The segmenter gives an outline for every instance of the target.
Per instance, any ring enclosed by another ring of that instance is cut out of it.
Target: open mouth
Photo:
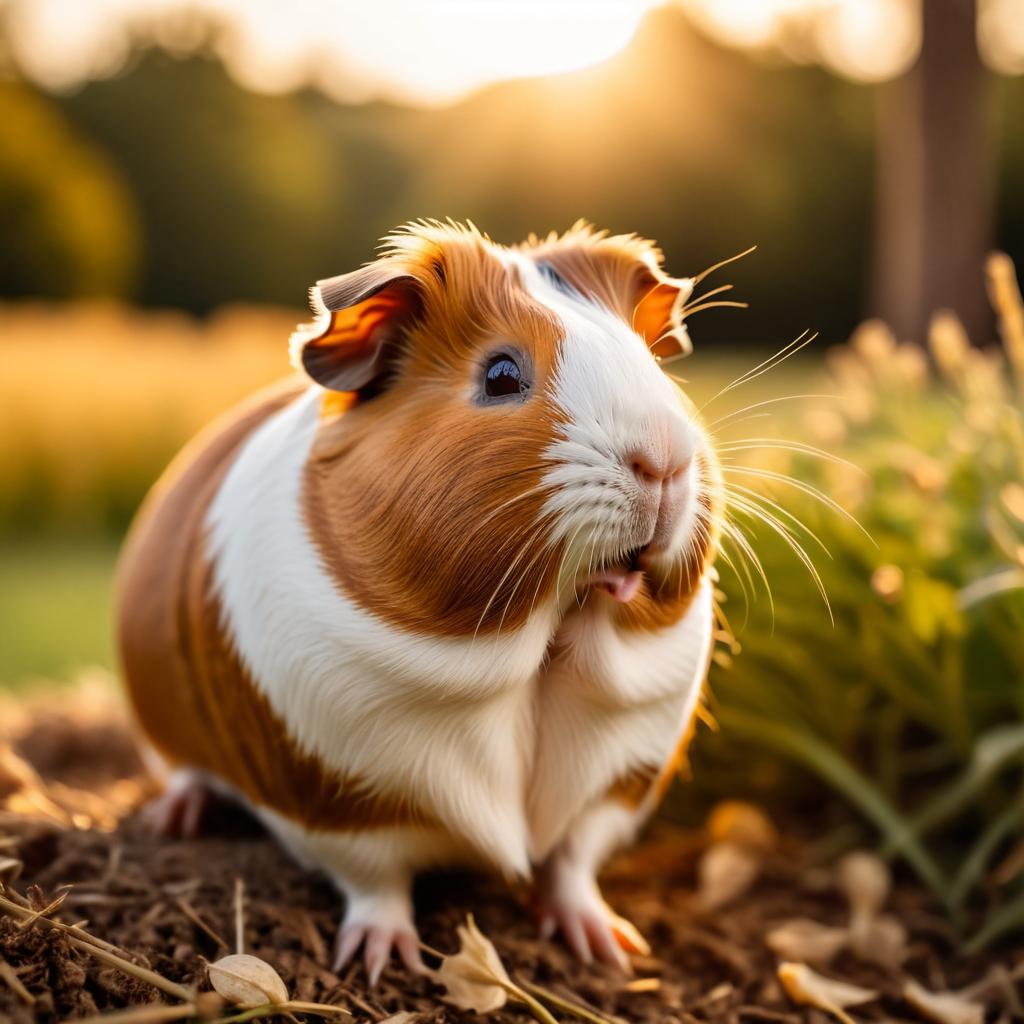
[[[624,553],[623,557],[612,564],[594,571],[588,578],[587,585],[609,594],[613,599],[621,603],[628,603],[638,594],[643,581],[643,571],[640,567],[641,546]]]

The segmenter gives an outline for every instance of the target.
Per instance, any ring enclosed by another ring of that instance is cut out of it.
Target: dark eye
[[[529,385],[523,378],[519,363],[510,355],[503,353],[492,356],[488,361],[485,368],[484,391],[485,395],[490,398],[499,398],[508,396],[525,394],[529,390]]]

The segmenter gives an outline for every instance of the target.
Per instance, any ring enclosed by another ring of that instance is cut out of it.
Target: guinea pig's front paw
[[[540,936],[545,939],[551,938],[558,930],[575,954],[586,964],[595,959],[616,967],[629,975],[633,972],[626,953],[648,954],[651,949],[632,923],[616,914],[603,899],[596,882],[592,876],[569,863],[547,864],[538,875],[534,906],[538,917]]]
[[[420,974],[424,968],[420,957],[418,936],[413,922],[411,901],[407,895],[391,892],[359,893],[346,889],[348,906],[337,936],[333,968],[336,972],[341,970],[361,946],[370,984],[375,985],[395,948],[408,970]]]

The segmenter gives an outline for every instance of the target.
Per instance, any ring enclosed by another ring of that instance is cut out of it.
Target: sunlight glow
[[[313,83],[340,100],[353,102],[381,97],[420,104],[448,103],[490,82],[570,71],[604,61],[627,45],[646,11],[660,0],[403,0],[378,0],[374,3],[297,0],[285,5],[275,0],[137,0],[30,0],[12,7],[12,46],[18,62],[31,76],[50,88],[64,88],[115,71],[125,58],[130,33],[152,38],[172,49],[189,50],[188,40],[203,19],[220,26],[214,46],[237,79],[251,89],[275,93]]]
[[[1005,74],[1016,75],[1024,73],[1024,0],[983,0],[979,8],[978,33],[980,50],[987,64],[995,71]]]
[[[712,37],[728,46],[751,50],[776,50],[797,63],[818,63],[839,74],[857,81],[875,82],[899,76],[912,65],[920,49],[920,0],[679,0],[697,23]]]

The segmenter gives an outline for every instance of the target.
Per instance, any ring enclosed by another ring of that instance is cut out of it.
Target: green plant
[[[722,586],[737,640],[719,651],[711,674],[711,705],[722,731],[704,738],[694,751],[718,792],[753,791],[783,807],[820,807],[820,788],[808,787],[809,774],[841,796],[873,828],[886,855],[903,858],[945,905],[972,948],[1024,925],[1024,352],[1024,309],[1009,258],[997,253],[987,267],[1003,345],[974,349],[951,313],[937,313],[930,334],[931,362],[919,347],[897,342],[882,323],[869,322],[845,345],[829,351],[825,393],[801,415],[782,415],[779,428],[799,441],[727,440],[733,426],[772,409],[759,404],[724,419],[721,439],[735,527],[726,539]],[[742,609],[762,571],[773,596]],[[812,563],[830,608],[819,598],[802,562]]]

